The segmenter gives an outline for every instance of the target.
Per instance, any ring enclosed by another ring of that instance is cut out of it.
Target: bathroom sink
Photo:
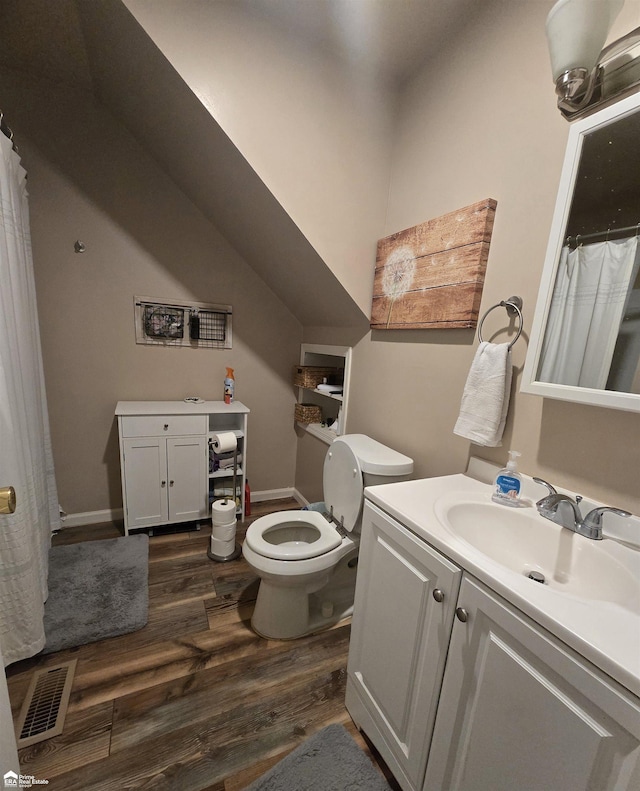
[[[447,531],[485,556],[513,572],[529,577],[532,585],[543,584],[554,590],[578,598],[613,603],[640,614],[640,551],[608,539],[597,541],[582,537],[540,516],[534,507],[510,508],[480,498],[471,501],[444,497],[435,504],[436,516]]]

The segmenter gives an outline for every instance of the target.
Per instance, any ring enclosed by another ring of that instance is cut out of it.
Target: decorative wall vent
[[[232,306],[215,304],[178,301],[136,296],[134,300],[136,343],[148,345],[181,346],[196,348],[213,348],[228,349],[232,348]]]
[[[51,738],[62,733],[77,661],[75,659],[56,666],[45,668],[34,673],[16,725],[18,748],[22,748]]]

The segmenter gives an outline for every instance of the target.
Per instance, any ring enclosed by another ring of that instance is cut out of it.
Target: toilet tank
[[[334,521],[343,526],[349,533],[360,528],[365,486],[387,483],[406,479],[414,469],[412,459],[362,434],[346,434],[333,441],[326,454],[323,471],[323,484],[325,504]]]
[[[390,448],[363,434],[348,434],[340,437],[339,441],[347,443],[359,461],[363,477],[363,486],[368,486],[405,480],[413,473],[413,460],[401,453]]]

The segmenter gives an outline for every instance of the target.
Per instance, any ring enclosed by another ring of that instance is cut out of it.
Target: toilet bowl
[[[364,435],[352,434],[337,438],[328,449],[323,467],[323,484],[326,513],[308,510],[278,512],[259,518],[248,527],[243,547],[243,555],[250,566],[261,579],[252,620],[252,628],[262,636],[274,639],[293,639],[329,626],[350,614],[353,606],[362,507],[365,486],[407,479],[413,469],[412,460]]]

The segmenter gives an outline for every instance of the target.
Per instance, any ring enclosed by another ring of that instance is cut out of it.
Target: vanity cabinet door
[[[165,523],[168,519],[166,439],[161,437],[142,437],[122,439],[123,463],[123,487],[126,530]]]
[[[184,522],[206,518],[208,509],[207,496],[207,476],[208,466],[206,437],[193,436],[167,439],[168,518],[169,522]]]
[[[123,453],[125,525],[126,530],[177,522],[184,522],[206,518],[208,510],[207,495],[207,437],[189,436],[185,437],[153,437],[127,438],[122,440]]]
[[[636,699],[477,582],[464,575],[451,641],[423,791],[609,791],[640,789],[640,708]]]
[[[409,791],[421,788],[458,590],[462,574],[461,570],[375,506],[366,502],[364,513],[349,655],[346,706],[355,722],[370,738],[403,788]]]

